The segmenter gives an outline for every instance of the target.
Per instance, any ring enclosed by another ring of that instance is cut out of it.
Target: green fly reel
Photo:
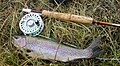
[[[30,35],[35,36],[39,35],[42,31],[44,27],[44,24],[42,18],[40,17],[40,13],[31,13],[33,12],[29,13],[22,17],[22,19],[20,21],[19,26],[21,31],[26,35]]]

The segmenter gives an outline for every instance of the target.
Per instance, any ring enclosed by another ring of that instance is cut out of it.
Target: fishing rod
[[[118,24],[107,22],[99,21],[95,20],[92,18],[84,16],[74,15],[75,14],[62,13],[50,11],[44,10],[39,10],[29,9],[25,9],[23,8],[24,13],[25,12],[29,12],[40,13],[43,15],[45,15],[45,16],[54,18],[66,21],[70,21],[78,24],[81,23],[85,24],[83,23],[88,24],[102,25],[105,25],[117,27],[120,27],[120,24]]]
[[[39,35],[42,31],[44,27],[44,23],[40,15],[42,15],[53,18],[58,19],[64,21],[68,21],[73,22],[79,24],[81,23],[86,24],[101,25],[106,25],[111,26],[120,27],[120,24],[118,24],[107,22],[98,21],[93,19],[94,18],[84,16],[74,15],[75,14],[62,13],[50,11],[45,10],[41,10],[27,9],[23,8],[22,11],[29,13],[22,17],[22,19],[20,21],[19,25],[20,29],[25,35],[29,34],[30,35],[35,36]]]

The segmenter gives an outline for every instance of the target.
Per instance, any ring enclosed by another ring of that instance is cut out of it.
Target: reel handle
[[[71,21],[75,23],[79,23],[77,24],[81,23],[88,24],[92,24],[94,20],[93,19],[93,18],[82,16],[75,15],[66,13],[52,12],[53,11],[42,10],[42,12],[41,13],[46,16],[49,17],[55,18],[58,19],[65,21]]]

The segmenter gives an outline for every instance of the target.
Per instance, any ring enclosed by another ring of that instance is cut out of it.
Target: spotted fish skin
[[[26,54],[30,55],[28,56],[44,59],[51,60],[55,60],[59,61],[66,62],[78,59],[85,58],[92,58],[92,57],[97,55],[101,53],[98,53],[99,52],[102,50],[99,50],[98,45],[99,45],[99,41],[98,39],[94,40],[90,46],[88,48],[84,49],[77,49],[66,46],[50,40],[42,38],[31,37],[27,36],[28,37],[21,36],[17,36],[17,38],[14,37],[13,42],[14,45],[19,48],[22,48],[31,50],[31,52]],[[97,51],[97,54],[96,52]]]

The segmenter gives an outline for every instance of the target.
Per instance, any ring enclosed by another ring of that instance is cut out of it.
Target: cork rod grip
[[[80,23],[92,24],[93,20],[92,18],[88,17],[75,15],[71,14],[63,13],[53,12],[45,10],[44,11],[43,9],[42,14],[48,17],[50,17],[62,20],[67,21],[71,21],[79,24]]]

